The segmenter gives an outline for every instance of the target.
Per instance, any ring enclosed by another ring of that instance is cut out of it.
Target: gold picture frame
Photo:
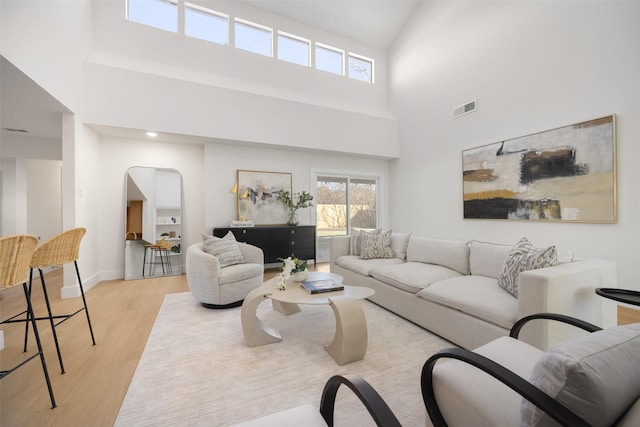
[[[281,190],[292,191],[292,173],[244,170],[237,170],[237,195],[238,217],[240,221],[251,221],[257,225],[276,225],[285,224],[289,214],[288,210],[278,199],[278,192]]]
[[[615,114],[526,136],[464,150],[462,154],[464,219],[497,219],[597,223],[617,223],[616,157]]]

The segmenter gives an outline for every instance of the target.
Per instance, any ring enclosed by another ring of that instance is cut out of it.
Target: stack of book
[[[336,281],[331,279],[325,280],[303,281],[300,285],[305,289],[311,294],[315,294],[320,293],[337,291],[344,290],[344,286]]]

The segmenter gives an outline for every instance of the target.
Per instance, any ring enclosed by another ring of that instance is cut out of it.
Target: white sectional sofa
[[[353,253],[351,238],[347,236],[331,238],[331,272],[343,275],[345,284],[371,287],[376,291],[370,300],[464,348],[473,349],[502,336],[506,336],[517,319],[534,313],[551,312],[570,315],[598,325],[602,324],[602,299],[595,294],[595,287],[616,287],[616,264],[610,261],[595,259],[583,259],[561,262],[557,265],[523,272],[518,275],[518,297],[514,296],[498,285],[498,280],[505,258],[513,246],[475,241],[436,239],[418,236],[408,233],[391,233],[391,245],[395,258],[363,259]],[[522,340],[543,350],[574,335],[575,329],[543,320],[530,323],[520,334]]]

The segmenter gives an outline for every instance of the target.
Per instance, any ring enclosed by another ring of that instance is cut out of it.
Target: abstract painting
[[[292,173],[287,173],[237,170],[237,184],[238,220],[251,220],[257,225],[266,225],[285,224],[288,217],[288,210],[278,199],[278,192],[283,189],[291,193],[292,189]]]
[[[611,115],[576,124],[466,150],[462,152],[463,168],[463,184],[464,218],[606,223],[617,222],[615,116]]]

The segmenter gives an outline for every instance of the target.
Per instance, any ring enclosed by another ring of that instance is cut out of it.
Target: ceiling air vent
[[[455,108],[453,114],[454,118],[456,118],[469,113],[477,110],[477,100],[473,100],[468,102],[463,105],[460,106]]]

